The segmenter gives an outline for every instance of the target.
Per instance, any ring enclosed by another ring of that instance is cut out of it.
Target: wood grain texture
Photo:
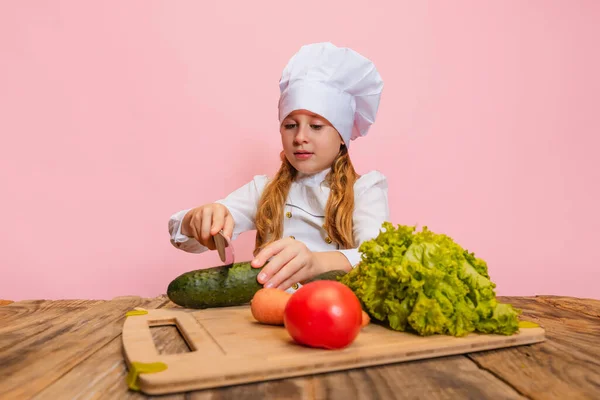
[[[122,342],[120,334],[89,357],[78,364],[59,379],[55,381],[33,398],[51,400],[63,398],[76,399],[144,399],[149,398],[138,392],[128,390],[126,379],[128,372],[123,356]],[[171,327],[156,327],[151,329],[157,346],[162,352],[173,354],[184,351],[187,346],[181,338],[177,338]],[[164,400],[181,400],[185,398],[184,394],[175,394],[158,397]],[[176,306],[162,297],[157,299],[160,304],[155,308],[172,307]]]
[[[15,342],[0,353],[0,374],[3,378],[0,382],[0,399],[19,399],[32,397],[91,355],[120,335],[122,324],[126,312],[136,307],[156,307],[164,303],[164,299],[144,299],[137,297],[123,297],[107,302],[103,302],[86,309],[63,313],[50,320],[44,320],[41,324],[44,330],[24,340]]]
[[[469,354],[469,358],[476,362],[480,367],[489,371],[512,386],[521,393],[531,398],[540,399],[600,399],[600,318],[592,316],[599,305],[600,301],[589,301],[583,313],[575,300],[564,302],[554,299],[559,305],[549,303],[546,299],[520,298],[512,298],[509,302],[523,310],[526,318],[537,322],[546,329],[547,341],[538,345],[495,351]]]
[[[51,309],[57,309],[61,310],[75,308],[82,308],[89,307],[95,304],[105,302],[102,300],[80,300],[57,300],[53,301],[49,300],[30,300],[8,303],[0,309],[0,321],[3,327],[16,321],[39,312],[45,312]]]
[[[16,343],[29,339],[46,330],[49,324],[52,324],[55,319],[63,316],[66,314],[79,311],[84,311],[95,305],[106,302],[101,300],[69,300],[43,301],[25,301],[11,304],[7,306],[0,308],[0,351]]]
[[[571,310],[564,308],[552,306],[542,301],[530,298],[514,298],[512,302],[516,307],[523,309],[523,314],[524,318],[538,323],[548,330],[546,336],[559,346],[565,346],[569,348],[571,352],[577,352],[577,357],[590,358],[596,360],[600,359],[600,346],[598,345],[600,336],[600,319],[596,317],[583,313],[575,312]]]
[[[553,296],[537,296],[536,300],[542,301],[555,307],[569,311],[573,311],[595,317],[600,318],[600,301],[591,299],[575,299],[567,297]]]
[[[65,301],[55,302],[39,301],[17,302],[0,308],[0,329],[9,328],[6,332],[19,330],[9,326],[18,321],[17,314],[30,319],[30,324],[19,328],[28,330],[38,317],[47,330],[25,339],[26,344],[20,344],[18,334],[13,337],[7,352],[0,352],[0,399],[36,398],[41,399],[144,399],[151,398],[172,400],[269,399],[394,399],[521,398],[544,399],[589,399],[600,398],[598,343],[600,339],[596,314],[600,308],[600,301],[586,299],[560,298],[553,296],[542,296],[537,298],[501,298],[524,310],[526,319],[538,322],[546,329],[547,341],[537,345],[470,354],[466,356],[453,356],[302,377],[161,396],[146,396],[128,389],[125,380],[127,374],[121,344],[122,313],[109,311],[113,308],[112,301],[92,315],[88,314],[77,323],[70,320],[84,316],[86,309],[95,308],[104,302],[89,304],[84,301]],[[160,354],[171,354],[187,351],[187,347],[172,326],[152,328],[151,333]],[[163,297],[156,299],[123,298],[114,300],[117,308],[127,311],[130,307],[177,307]],[[46,315],[54,309],[62,309],[52,317],[69,329],[60,333]],[[13,381],[33,388],[24,391],[8,390]],[[106,312],[116,317],[107,325]],[[4,308],[17,306],[6,314],[1,313]],[[44,343],[55,344],[51,349],[43,349]],[[4,324],[2,316],[10,318],[11,324]],[[12,357],[13,361],[8,367],[4,362]],[[81,347],[88,349],[81,354]]]
[[[516,391],[486,371],[480,369],[472,362],[463,356],[452,356],[439,359],[425,360],[399,364],[357,369],[341,372],[316,375],[307,377],[272,381],[189,393],[189,400],[288,399],[292,400],[333,399],[353,400],[358,399],[414,399],[425,398],[434,400],[449,399],[524,399]]]

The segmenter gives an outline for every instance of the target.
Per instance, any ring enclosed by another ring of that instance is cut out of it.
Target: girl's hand
[[[258,268],[263,266],[267,260],[271,259],[258,276],[258,281],[266,287],[273,287],[285,290],[292,286],[293,284],[304,281],[318,274],[317,268],[317,264],[314,253],[309,250],[304,243],[291,238],[285,238],[274,242],[262,249],[252,262],[252,267]]]
[[[217,203],[213,203],[194,208],[187,213],[183,219],[181,229],[182,234],[195,239],[201,244],[211,250],[215,250],[216,246],[213,238],[219,231],[223,230],[223,234],[228,238],[231,238],[234,226],[233,218],[230,212],[224,205]]]

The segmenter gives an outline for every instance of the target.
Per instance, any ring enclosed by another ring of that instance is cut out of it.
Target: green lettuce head
[[[382,225],[383,229],[377,237],[362,244],[359,249],[362,254],[361,264],[341,278],[341,282],[352,289],[372,318],[388,324],[394,330],[415,332],[421,335],[446,334],[462,337],[472,332],[489,333],[509,335],[518,331],[518,318],[520,311],[507,304],[498,303],[495,294],[495,285],[490,279],[485,262],[461,247],[446,235],[433,233],[425,227],[418,233],[415,227],[399,225],[395,228],[389,221]]]

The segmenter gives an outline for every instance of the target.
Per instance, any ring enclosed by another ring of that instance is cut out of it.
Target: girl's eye
[[[286,128],[284,129],[292,129],[296,127],[296,124],[287,124],[283,126]]]
[[[315,130],[319,130],[324,126],[322,125],[311,125],[311,128]]]

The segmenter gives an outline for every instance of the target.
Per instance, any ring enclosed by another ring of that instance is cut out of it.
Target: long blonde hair
[[[325,178],[330,187],[330,194],[326,204],[324,228],[333,242],[346,249],[354,247],[353,222],[354,198],[354,184],[359,177],[351,162],[346,146],[342,146],[339,153],[333,162],[332,169]],[[257,230],[254,255],[258,254],[260,250],[269,244],[281,238],[283,234],[283,211],[291,184],[298,173],[282,152],[281,156],[282,162],[281,166],[271,182],[266,187],[258,203],[255,223]]]

